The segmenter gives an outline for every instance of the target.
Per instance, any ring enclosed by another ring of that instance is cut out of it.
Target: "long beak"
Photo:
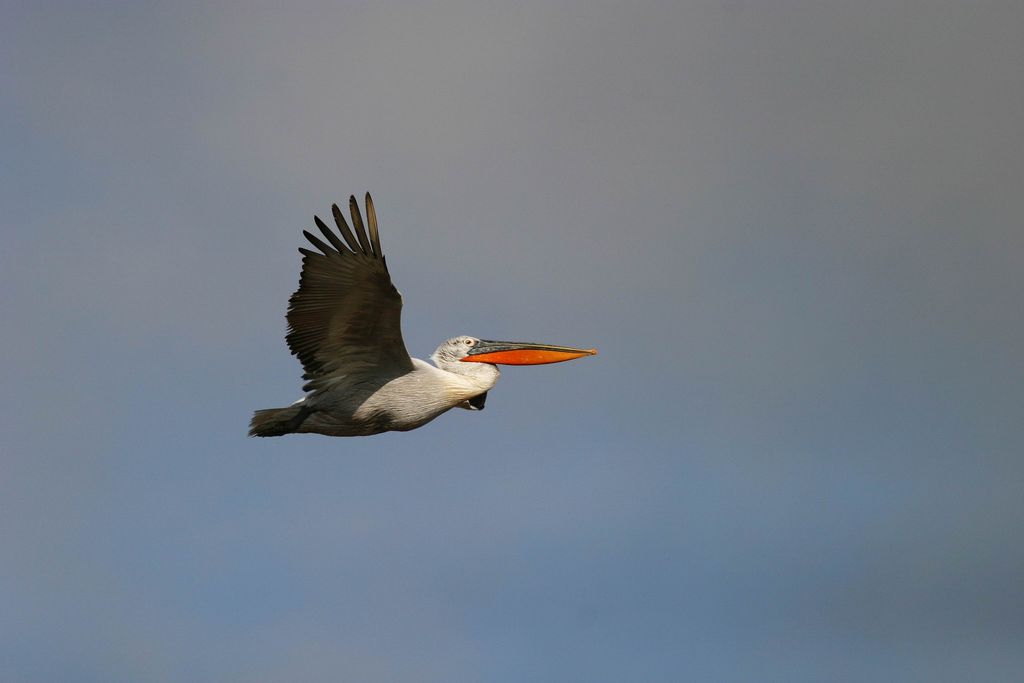
[[[481,340],[461,360],[465,362],[476,362],[512,365],[533,365],[555,363],[597,354],[597,349],[581,349],[534,343]]]

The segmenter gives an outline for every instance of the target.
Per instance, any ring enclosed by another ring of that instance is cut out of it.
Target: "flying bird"
[[[315,215],[313,220],[326,241],[305,230],[303,234],[316,249],[298,248],[303,257],[299,288],[289,299],[287,345],[303,366],[306,395],[288,407],[256,410],[250,424],[249,436],[278,436],[291,433],[316,433],[333,436],[357,436],[416,429],[452,408],[483,410],[488,391],[495,385],[500,373],[497,365],[534,365],[560,362],[597,354],[596,350],[531,343],[487,340],[465,335],[453,337],[441,344],[431,356],[434,365],[408,355],[399,325],[403,298],[392,283],[381,247],[376,214],[369,192],[365,196],[366,228],[354,196],[350,197],[351,228],[336,204],[331,209],[340,237]]]

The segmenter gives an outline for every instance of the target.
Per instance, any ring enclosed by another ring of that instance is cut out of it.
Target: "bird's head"
[[[430,357],[440,368],[444,364],[456,363],[462,361],[481,341],[480,339],[466,335],[461,335],[447,340],[440,345]]]

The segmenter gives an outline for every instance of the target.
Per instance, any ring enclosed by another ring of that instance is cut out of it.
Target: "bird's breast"
[[[411,372],[393,379],[368,396],[357,409],[353,417],[357,420],[381,425],[386,430],[405,431],[419,427],[462,402],[473,392],[472,388],[463,386],[446,377],[446,373],[424,363],[424,367],[417,367]]]

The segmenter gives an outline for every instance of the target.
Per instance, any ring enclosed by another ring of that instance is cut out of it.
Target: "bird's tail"
[[[250,423],[249,436],[257,436],[262,437],[279,436],[296,432],[301,424],[312,411],[308,406],[299,404],[283,408],[256,410]]]

